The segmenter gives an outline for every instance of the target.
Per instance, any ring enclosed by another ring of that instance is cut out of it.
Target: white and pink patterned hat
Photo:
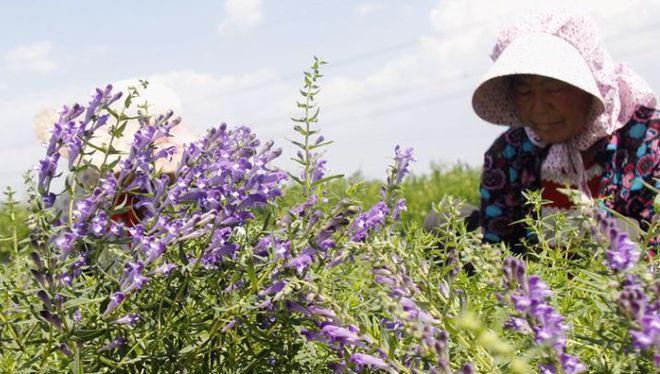
[[[491,123],[512,126],[524,126],[517,117],[512,99],[510,85],[507,78],[513,75],[538,75],[553,78],[570,84],[592,95],[593,99],[593,111],[595,115],[600,115],[605,110],[605,104],[591,70],[578,50],[564,39],[551,34],[538,32],[522,35],[511,42],[503,51],[485,75],[473,95],[472,104],[476,114],[484,120]]]

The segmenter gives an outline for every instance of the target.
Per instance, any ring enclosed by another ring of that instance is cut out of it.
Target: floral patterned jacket
[[[601,179],[599,197],[612,196],[606,203],[608,207],[626,216],[637,219],[644,228],[645,222],[651,222],[655,214],[653,206],[655,195],[653,191],[643,185],[642,181],[659,188],[660,183],[654,180],[660,177],[660,151],[659,147],[660,111],[640,106],[627,124],[609,137],[603,139],[596,144],[597,149],[596,160],[604,169]],[[530,190],[539,190],[541,186],[540,172],[543,159],[547,154],[548,148],[540,148],[531,143],[523,128],[510,128],[499,137],[485,154],[480,190],[481,198],[481,225],[485,240],[494,243],[502,241],[511,245],[517,245],[528,234],[524,224],[511,224],[530,213],[521,191]]]

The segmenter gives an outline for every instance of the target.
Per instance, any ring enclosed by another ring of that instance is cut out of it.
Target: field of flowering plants
[[[396,145],[391,166],[384,165],[384,184],[330,174],[322,151],[332,144],[320,134],[318,95],[323,62],[317,59],[306,74],[294,123],[296,155],[285,155],[270,141],[262,141],[250,128],[221,125],[211,129],[201,139],[186,145],[175,173],[160,173],[157,160],[171,157],[175,149],[155,147],[179,121],[172,113],[131,118],[124,113],[139,95],[140,86],[120,94],[109,86],[98,90],[87,105],[64,106],[34,177],[27,176],[28,201],[19,203],[8,193],[0,213],[0,372],[65,372],[310,373],[323,372],[456,373],[635,373],[656,372],[660,364],[660,281],[649,241],[659,233],[657,224],[634,241],[614,224],[613,214],[585,205],[579,217],[526,218],[526,223],[537,240],[525,244],[525,256],[516,255],[503,245],[483,244],[479,230],[469,232],[459,210],[465,201],[479,203],[478,171],[461,166],[423,176],[407,176],[414,150]],[[129,153],[117,161],[111,139],[121,138],[128,119],[141,121]],[[431,205],[441,220],[432,233],[423,229],[421,224]],[[279,157],[291,157],[300,168],[286,173],[271,165]],[[528,193],[529,202],[538,212],[543,202],[538,193]],[[98,132],[111,132],[110,144],[95,144]],[[108,161],[99,166],[86,161],[93,153]],[[133,211],[132,219],[117,219]],[[82,178],[91,171],[97,178]]]

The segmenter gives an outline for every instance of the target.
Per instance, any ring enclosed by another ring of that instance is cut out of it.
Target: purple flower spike
[[[117,349],[124,347],[127,343],[127,339],[123,337],[118,337],[109,343],[98,349],[97,352],[102,352]]]
[[[49,309],[51,308],[51,301],[49,297],[45,291],[44,290],[40,290],[37,292],[37,296],[41,299],[45,306]]]
[[[402,212],[408,211],[407,210],[406,200],[402,198],[397,201],[394,208],[392,214],[392,218],[397,221],[400,217]]]
[[[652,346],[660,346],[660,314],[656,311],[649,311],[649,314],[643,316],[638,322],[641,326],[641,330],[631,330],[630,333],[632,337],[633,345],[637,348],[642,349],[646,349]]]
[[[80,309],[76,309],[73,315],[73,318],[74,322],[78,323],[82,321],[82,314]]]
[[[625,232],[617,232],[616,235],[612,235],[610,242],[610,249],[606,251],[607,258],[609,267],[614,270],[619,272],[627,270],[633,267],[639,260],[641,252],[637,245],[631,240]]]
[[[329,309],[325,308],[318,307],[314,305],[312,305],[308,307],[308,309],[311,314],[320,316],[325,317],[329,319],[334,319],[337,317],[336,316],[335,312]]]
[[[131,326],[133,326],[138,322],[140,318],[140,314],[138,313],[131,313],[133,314],[128,314],[113,321],[112,323],[115,324],[123,324]]]
[[[557,374],[557,369],[554,364],[540,364],[539,367],[539,373],[542,374]]]
[[[359,353],[355,353],[349,357],[349,362],[353,363],[359,367],[364,367],[364,366],[372,368],[381,369],[385,370],[389,368],[389,365],[383,360],[374,356],[366,354]]]
[[[155,275],[165,276],[169,276],[169,275],[173,270],[177,268],[177,265],[172,263],[163,263],[154,270]]]
[[[361,343],[361,339],[358,334],[348,329],[328,324],[322,328],[321,333],[326,336],[331,343],[336,343],[352,345],[358,345]]]
[[[72,357],[73,355],[69,348],[67,344],[63,343],[61,344],[60,344],[59,348],[62,353],[69,357]]]
[[[288,263],[288,267],[295,268],[298,273],[302,273],[312,262],[312,258],[310,253],[308,251],[306,254],[304,250],[303,253],[296,257],[291,259]]]
[[[474,374],[475,372],[475,370],[472,364],[470,363],[465,363],[461,369],[457,374]]]
[[[66,258],[71,251],[75,243],[76,239],[74,235],[70,232],[63,232],[55,239],[54,243],[60,250],[63,258]]]
[[[320,160],[313,162],[312,169],[311,182],[315,182],[323,178],[327,170],[326,161],[324,160]]]
[[[310,316],[312,314],[307,309],[298,303],[293,301],[287,300],[285,304],[287,308],[290,312],[296,312],[302,314],[306,316]]]
[[[261,296],[266,296],[275,295],[282,291],[286,285],[286,281],[278,281],[274,283],[274,284],[267,288],[259,292],[260,297]]]
[[[416,161],[412,148],[408,148],[402,152],[401,148],[398,144],[395,148],[395,162],[393,168],[393,179],[389,180],[395,184],[400,184],[403,178],[409,171],[409,165]]]
[[[110,300],[107,306],[105,311],[103,312],[103,316],[105,316],[111,313],[123,302],[125,298],[125,294],[121,292],[117,292],[110,296]]]
[[[44,266],[40,255],[36,252],[31,252],[30,255],[31,258],[37,267],[38,271],[39,270],[43,269]]]
[[[560,360],[563,371],[567,374],[574,374],[582,372],[586,370],[586,366],[579,361],[577,357],[564,353],[560,355]]]
[[[386,204],[381,201],[376,204],[370,209],[356,218],[351,228],[352,234],[351,239],[357,242],[365,240],[367,236],[367,232],[370,230],[375,230],[384,224],[389,210]]]
[[[43,318],[50,323],[59,330],[63,330],[62,325],[61,319],[55,314],[51,313],[47,310],[42,310],[40,313],[41,317]]]
[[[550,288],[537,276],[525,276],[525,263],[511,256],[505,259],[503,269],[505,286],[509,288],[511,302],[515,308],[524,318],[512,316],[504,326],[522,333],[534,332],[534,342],[553,348],[555,352],[555,360],[559,359],[562,363],[563,370],[568,373],[579,373],[585,367],[577,358],[566,353],[566,333],[569,329],[564,323],[564,318],[545,300],[553,294]],[[538,367],[541,373],[557,373],[557,368],[552,364],[543,364]]]

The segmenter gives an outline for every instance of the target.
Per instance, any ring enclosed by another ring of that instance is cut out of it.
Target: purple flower
[[[388,178],[388,182],[396,185],[400,184],[403,178],[409,171],[409,166],[411,163],[416,161],[412,148],[408,148],[402,152],[400,147],[398,144],[395,148],[395,161],[394,165],[392,169],[392,176]]]
[[[326,164],[326,160],[325,160],[319,159],[321,160],[315,160],[312,164],[312,172],[311,179],[312,183],[317,181],[323,178],[327,170]]]
[[[70,232],[64,231],[55,239],[54,243],[56,247],[60,249],[62,257],[66,258],[71,251],[76,241],[75,236]]]
[[[638,262],[641,252],[638,247],[628,236],[626,232],[618,232],[613,228],[611,229],[610,244],[610,249],[606,251],[609,267],[614,270],[619,272],[627,270],[633,267]]]
[[[360,215],[355,219],[351,228],[352,233],[351,240],[358,242],[366,239],[368,231],[377,229],[384,224],[389,210],[387,206],[384,202],[380,201],[366,212]]]
[[[42,199],[42,202],[45,208],[47,208],[52,207],[55,203],[56,199],[56,195],[53,193],[48,193],[44,195]]]
[[[118,337],[109,343],[103,346],[97,350],[98,353],[102,352],[117,349],[124,347],[127,343],[127,339],[123,337]]]
[[[527,333],[532,331],[528,323],[525,319],[516,317],[512,317],[505,323],[504,327],[518,332]]]
[[[73,216],[76,220],[81,221],[86,220],[91,214],[94,207],[94,202],[90,199],[84,199],[76,203],[76,208],[73,213]]]
[[[129,281],[128,286],[126,286],[123,290],[122,288],[122,292],[127,293],[129,293],[133,291],[142,289],[143,285],[147,283],[149,279],[138,273],[134,273],[130,279],[129,277]]]
[[[564,353],[560,354],[560,362],[564,373],[569,374],[574,374],[582,372],[588,368],[583,364],[581,363],[577,357]]]
[[[303,250],[303,252],[298,256],[289,260],[288,266],[295,269],[299,274],[303,272],[306,268],[310,266],[312,262],[312,256],[313,252],[310,250],[306,250],[308,251]]]
[[[108,218],[107,214],[103,211],[99,211],[95,217],[92,220],[91,228],[93,233],[99,236],[103,235],[107,232],[106,227],[108,223]]]
[[[48,191],[50,185],[50,181],[54,176],[57,168],[57,164],[60,157],[60,153],[48,154],[44,159],[39,161],[39,165],[38,186],[44,190],[44,191]]]
[[[157,259],[161,257],[161,255],[165,252],[166,248],[166,243],[161,240],[150,240],[145,250],[147,257],[144,261],[144,264],[147,265],[151,263]]]
[[[138,313],[131,313],[133,314],[128,314],[117,319],[112,322],[114,324],[123,324],[133,326],[138,322],[140,318],[140,314]]]
[[[324,326],[321,330],[321,334],[325,335],[331,343],[336,343],[352,345],[358,345],[361,343],[361,339],[357,332],[355,328],[351,330],[329,324]]]
[[[557,369],[555,365],[553,364],[540,364],[538,368],[539,368],[539,373],[544,374],[557,374]]]
[[[82,314],[80,309],[76,309],[73,315],[73,318],[74,322],[78,323],[82,321]]]
[[[392,214],[392,218],[397,221],[400,217],[401,213],[407,211],[407,209],[406,200],[402,198],[397,201],[395,205]]]
[[[656,346],[660,346],[660,315],[657,310],[645,315],[638,321],[641,326],[641,330],[631,330],[630,333],[632,337],[633,345],[637,348],[642,349],[646,349],[654,345]]]
[[[50,323],[59,330],[63,330],[62,324],[61,320],[59,316],[50,312],[47,310],[42,310],[40,313],[41,317],[43,318]]]
[[[115,221],[111,221],[109,227],[109,233],[116,237],[120,237],[123,235],[124,229],[124,225]]]
[[[634,320],[641,320],[645,313],[647,305],[648,299],[643,289],[640,285],[634,283],[625,286],[619,295],[618,304],[621,310],[630,318]]]
[[[43,290],[39,290],[37,293],[37,295],[48,309],[52,308],[51,307],[51,301],[47,293]]]
[[[475,371],[473,365],[470,363],[465,363],[458,373],[456,374],[471,374],[475,373]]]
[[[308,316],[312,315],[311,314],[307,309],[298,303],[290,300],[287,300],[285,304],[287,308],[290,312],[295,312]]]
[[[69,348],[67,344],[63,343],[59,346],[60,351],[67,356],[72,357],[73,355]]]
[[[505,259],[503,269],[505,284],[509,289],[511,302],[515,308],[524,318],[514,316],[506,323],[505,327],[524,333],[531,331],[535,333],[535,343],[553,347],[558,358],[564,357],[568,370],[578,370],[583,366],[577,358],[566,354],[566,333],[569,329],[564,323],[564,318],[545,300],[553,294],[548,286],[537,276],[526,277],[525,263],[511,256]],[[543,372],[556,372],[554,365],[540,365],[539,369]]]
[[[319,307],[315,305],[309,305],[308,310],[311,314],[324,317],[332,320],[336,318],[337,317],[334,311],[331,310],[326,308]]]
[[[366,354],[359,353],[355,353],[349,357],[349,362],[353,363],[359,367],[364,367],[364,366],[372,368],[381,369],[385,370],[389,368],[389,365],[383,360],[374,356]]]
[[[316,205],[318,201],[318,196],[312,193],[305,202],[290,209],[289,212],[292,216],[301,217],[306,216],[311,207]]]
[[[171,263],[163,263],[154,270],[154,274],[162,276],[168,276],[171,272],[173,270],[178,267],[176,266],[178,265]]]
[[[103,316],[105,316],[111,313],[123,302],[125,298],[125,294],[121,292],[117,292],[110,296],[110,300],[107,306],[105,311],[103,312]]]
[[[274,284],[267,288],[259,292],[260,297],[261,296],[268,296],[275,295],[281,291],[283,290],[286,285],[286,281],[278,281],[274,283]]]

